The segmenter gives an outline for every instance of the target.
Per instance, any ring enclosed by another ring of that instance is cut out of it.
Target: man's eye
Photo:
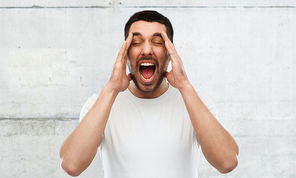
[[[134,46],[138,46],[142,43],[140,42],[133,42],[132,45]]]
[[[152,41],[153,44],[158,45],[160,45],[158,46],[165,44],[161,41]]]

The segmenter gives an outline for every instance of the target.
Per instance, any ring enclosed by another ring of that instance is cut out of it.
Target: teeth
[[[141,66],[154,66],[154,64],[152,63],[141,63]]]
[[[145,79],[141,74],[141,78],[145,81],[149,81],[152,77],[149,79]]]

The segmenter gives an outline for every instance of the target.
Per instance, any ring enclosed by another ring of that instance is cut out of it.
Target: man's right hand
[[[131,80],[132,80],[131,75],[131,74],[126,75],[126,69],[127,53],[131,43],[133,35],[130,33],[126,41],[124,41],[122,46],[118,54],[116,61],[114,65],[112,74],[106,86],[117,93],[121,92],[127,89]]]
[[[111,77],[106,86],[102,90],[97,100],[93,105],[84,118],[79,124],[74,131],[70,134],[61,147],[60,152],[60,156],[62,159],[61,167],[70,175],[73,176],[78,176],[89,166],[96,154],[97,150],[103,139],[102,135],[103,135],[108,120],[112,105],[115,99],[117,94],[122,91],[126,90],[129,85],[131,79],[131,75],[126,75],[126,69],[127,53],[132,40],[132,34],[129,34],[128,38],[124,42],[118,54]]]

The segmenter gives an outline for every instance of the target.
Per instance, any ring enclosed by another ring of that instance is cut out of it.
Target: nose
[[[142,50],[142,56],[152,56],[153,53],[151,44],[147,41],[147,42],[144,43]]]

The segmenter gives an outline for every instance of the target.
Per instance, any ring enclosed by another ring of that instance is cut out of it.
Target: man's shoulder
[[[210,95],[208,95],[202,91],[196,91],[197,94],[204,103],[206,102],[204,101],[208,101],[212,99],[208,96]]]
[[[214,106],[214,102],[212,100],[208,95],[201,91],[196,91],[198,95],[204,104],[216,118],[218,117],[218,113],[215,104]]]
[[[197,94],[201,100],[204,104],[216,118],[218,117],[218,113],[213,101],[212,100],[209,96],[210,95],[208,95],[202,91],[198,90],[195,90]],[[173,94],[171,96],[175,97],[177,100],[177,98],[181,99],[177,101],[179,101],[182,100],[183,103],[183,100],[183,99],[180,92],[179,91],[179,90],[173,87],[172,86],[172,91],[169,93]]]
[[[80,113],[79,121],[80,121],[84,118],[87,113],[91,108],[94,104],[98,98],[99,96],[98,94],[94,94],[90,97],[89,97],[83,106]]]
[[[204,92],[199,90],[195,90],[195,91],[200,98],[204,103],[207,102],[211,101],[211,98]],[[181,94],[178,89],[171,86],[169,87],[171,88],[170,91],[167,91],[172,95],[180,95],[178,96],[182,97]]]

